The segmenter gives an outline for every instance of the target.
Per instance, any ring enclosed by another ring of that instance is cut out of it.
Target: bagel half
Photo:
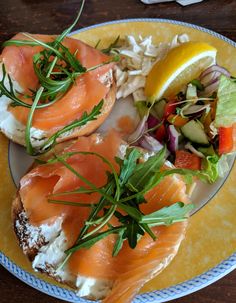
[[[150,245],[156,245],[152,254],[155,252],[155,258],[150,260],[145,255],[141,256],[133,263],[133,252],[127,251],[127,260],[125,259],[125,266],[131,266],[131,269],[124,270],[119,277],[114,278],[94,277],[91,275],[79,274],[75,275],[70,269],[67,263],[63,268],[57,267],[62,263],[66,256],[64,251],[71,247],[71,245],[62,226],[65,219],[64,215],[53,216],[52,220],[46,221],[42,217],[39,225],[31,222],[32,212],[27,210],[24,206],[22,190],[28,177],[20,183],[21,185],[12,205],[12,220],[15,233],[20,246],[25,254],[31,262],[34,270],[41,272],[50,276],[59,282],[76,289],[78,295],[93,300],[104,299],[104,303],[115,302],[129,303],[136,292],[141,288],[144,283],[159,273],[167,266],[177,253],[180,244],[184,238],[187,222],[178,223],[168,227],[163,227],[157,230],[158,234],[158,241]],[[167,186],[166,192],[170,192],[171,198],[168,203],[176,203],[182,197],[184,202],[188,203],[188,197],[186,193],[186,187],[182,179],[175,176],[166,179],[159,188]],[[101,135],[92,134],[92,136],[78,139],[80,140],[93,140],[97,145],[107,139],[107,147],[113,138],[104,139]],[[122,140],[117,151],[117,156],[123,158],[126,152],[127,146]],[[143,159],[147,160],[153,153],[143,151]],[[32,170],[25,176],[37,177],[39,173]],[[132,278],[134,272],[134,277],[138,275],[137,271],[139,268],[142,276],[145,272],[147,276],[139,278]],[[165,252],[157,246],[170,245]],[[160,197],[160,207],[165,206],[165,199]],[[85,260],[86,264],[91,267],[90,260]],[[156,195],[156,189],[149,196]],[[54,172],[49,170],[51,177]],[[33,204],[39,202],[31,200]],[[109,148],[105,153],[110,153]],[[121,297],[115,299],[115,295]],[[31,186],[26,190],[30,191]],[[93,170],[93,165],[89,167]],[[46,206],[42,204],[42,209]],[[75,147],[71,150],[75,151]],[[147,240],[152,242],[152,239]]]
[[[95,120],[91,120],[81,127],[72,130],[63,134],[58,139],[58,143],[79,136],[88,135],[95,131],[104,121],[112,110],[116,97],[116,86],[113,74],[113,70],[114,64],[108,64],[98,69],[97,74],[95,70],[89,73],[87,79],[96,79],[97,83],[104,88],[104,94],[97,95],[97,100],[93,99],[93,106],[89,104],[88,100],[80,97],[78,105],[78,114],[76,118],[73,112],[73,119],[68,120],[68,115],[64,123],[63,115],[70,111],[64,106],[62,108],[60,122],[55,126],[58,131],[82,115],[86,111],[88,115],[92,108],[100,102],[102,97],[104,102],[100,113]],[[14,91],[22,93],[28,90],[31,84],[34,90],[38,80],[34,72],[32,59],[34,54],[41,50],[36,47],[37,51],[33,50],[29,54],[29,48],[35,49],[32,47],[24,47],[7,46],[3,51],[0,60],[0,79],[3,78],[2,64],[5,64],[6,69],[12,80]],[[0,96],[0,130],[11,140],[21,145],[25,146],[25,122],[23,123],[21,119],[20,106],[17,106],[18,112],[10,110],[10,106],[11,100],[4,95]],[[97,50],[76,39],[70,38],[66,38],[64,44],[71,47],[71,51],[78,50],[78,57],[80,61],[90,67],[102,62],[109,61],[110,57],[103,54]],[[52,131],[53,127],[51,125],[44,127],[34,127],[34,119],[30,134],[32,145],[35,148],[39,148],[52,134],[56,132]],[[64,102],[68,101],[72,95],[75,103],[75,93],[68,94],[70,90],[75,88],[79,84],[74,84],[66,94],[62,97]],[[39,35],[35,35],[37,39],[47,42],[52,40],[54,36]],[[84,87],[86,95],[90,94],[91,86],[87,87],[85,82]],[[22,34],[18,34],[12,39],[26,39]],[[9,88],[9,82],[7,76],[4,82],[5,86]],[[50,106],[44,109],[45,113],[52,110]],[[42,125],[43,117],[48,117],[46,113],[40,119]],[[30,79],[28,74],[32,74],[34,81]],[[95,92],[92,96],[96,95],[96,84],[94,87]],[[52,113],[58,112],[53,109]],[[89,83],[94,80],[89,80]],[[80,94],[80,89],[77,93]],[[36,112],[41,110],[37,109]]]

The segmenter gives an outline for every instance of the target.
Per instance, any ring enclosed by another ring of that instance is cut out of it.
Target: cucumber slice
[[[212,145],[208,146],[210,147],[199,147],[198,150],[206,156],[211,156],[216,154]]]
[[[197,120],[192,120],[190,121],[182,127],[181,126],[181,130],[184,136],[190,140],[192,142],[197,143],[201,145],[209,145],[209,142],[207,136],[201,123]]]

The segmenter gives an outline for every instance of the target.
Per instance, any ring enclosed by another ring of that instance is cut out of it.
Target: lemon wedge
[[[145,93],[149,101],[153,102],[163,97],[168,97],[177,94],[188,83],[199,76],[202,71],[216,62],[216,56],[217,50],[212,46],[203,42],[187,42],[170,50],[165,58],[155,63],[147,77],[145,88]]]

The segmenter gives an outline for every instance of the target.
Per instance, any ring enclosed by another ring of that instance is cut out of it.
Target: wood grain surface
[[[165,18],[179,20],[188,22],[203,26],[218,32],[236,41],[236,0],[205,0],[201,3],[193,5],[187,7],[183,7],[173,2],[160,4],[145,5],[138,0],[87,0],[83,14],[76,28],[83,27],[107,21],[128,18]],[[0,0],[0,43],[19,32],[26,31],[33,33],[52,34],[58,34],[73,21],[79,6],[80,1],[76,0],[7,0],[9,1]],[[62,302],[39,292],[21,282],[0,266],[0,303],[49,303]],[[189,296],[172,301],[174,303],[236,303],[236,271],[230,274],[214,284]]]

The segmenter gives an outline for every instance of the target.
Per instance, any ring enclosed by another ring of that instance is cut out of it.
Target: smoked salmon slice
[[[66,267],[72,275],[98,279],[109,280],[113,285],[111,292],[107,294],[104,303],[129,303],[144,284],[162,271],[171,261],[177,253],[179,246],[185,235],[187,220],[170,226],[163,226],[153,227],[153,231],[157,238],[155,242],[147,233],[139,240],[135,249],[131,249],[126,240],[118,256],[112,257],[112,252],[117,235],[112,234],[97,242],[90,249],[81,249],[73,253]],[[75,189],[86,185],[60,163],[38,165],[21,179],[19,194],[25,210],[29,217],[30,223],[39,226],[46,222],[51,222],[59,217],[63,217],[63,223],[62,227],[67,237],[68,247],[74,244],[79,233],[89,214],[89,210],[85,208],[48,203],[48,195]],[[145,198],[147,203],[141,204],[142,212],[146,214],[180,201],[188,203],[185,184],[182,179],[174,175],[165,177],[158,186],[146,193]],[[66,148],[65,152],[72,151],[89,151],[96,152],[110,160],[118,172],[119,168],[114,158],[118,155],[123,143],[119,134],[112,132],[105,137],[95,134],[88,137],[81,137]],[[108,167],[101,159],[92,155],[76,155],[66,160],[78,172],[99,187],[106,184]],[[96,203],[100,197],[98,193],[93,194],[75,194],[63,196],[63,200],[88,203]],[[117,224],[113,218],[110,223]]]
[[[47,132],[47,135],[51,135],[57,131],[75,120],[80,118],[84,112],[90,113],[94,106],[98,104],[103,98],[104,102],[102,111],[96,120],[90,122],[82,128],[78,135],[87,134],[93,132],[96,128],[100,126],[107,116],[112,108],[115,98],[115,89],[113,81],[112,69],[115,64],[111,63],[79,76],[69,90],[60,100],[48,107],[35,110],[32,126],[36,128]],[[40,46],[6,46],[1,54],[0,61],[5,64],[6,70],[10,77],[20,85],[23,93],[29,94],[31,90],[36,90],[39,86],[39,82],[33,67],[33,56],[44,49]],[[90,68],[108,61],[112,59],[98,50],[76,39],[66,37],[63,41],[63,45],[67,47],[73,55],[76,51],[76,57],[85,68]],[[29,109],[21,106],[13,107],[9,106],[8,110],[13,114],[16,119],[24,125],[26,125]],[[52,42],[57,36],[41,35],[30,35],[43,42]],[[21,33],[11,38],[14,40],[30,40]],[[19,96],[25,103],[32,103],[30,99],[23,96]]]

